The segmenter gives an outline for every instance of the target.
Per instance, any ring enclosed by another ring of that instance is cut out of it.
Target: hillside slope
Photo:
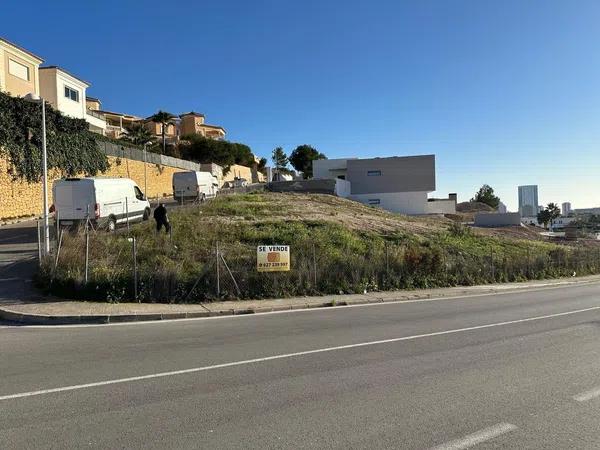
[[[217,201],[209,202],[202,207],[202,212],[205,217],[212,222],[233,223],[237,222],[254,223],[277,220],[312,221],[323,221],[342,225],[353,230],[385,233],[400,230],[412,233],[423,234],[446,229],[450,221],[442,218],[434,217],[411,217],[392,213],[382,209],[372,207],[353,201],[329,195],[321,194],[280,193],[264,192],[245,195],[230,195],[220,197]]]

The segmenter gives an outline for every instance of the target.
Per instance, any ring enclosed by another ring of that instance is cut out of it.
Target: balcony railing
[[[106,120],[104,115],[93,110],[86,109],[86,114],[99,119],[102,120]]]
[[[111,125],[107,124],[106,129],[106,135],[114,138],[118,138],[125,134],[127,134],[127,131],[123,128],[119,126]]]

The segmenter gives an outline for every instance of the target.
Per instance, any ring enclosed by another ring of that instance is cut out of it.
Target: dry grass
[[[433,217],[413,217],[392,213],[379,208],[372,207],[353,201],[325,194],[273,193],[266,192],[222,199],[226,203],[217,205],[208,203],[202,210],[207,219],[213,222],[231,223],[235,222],[258,223],[262,221],[272,221],[275,217],[282,220],[315,221],[323,221],[339,224],[355,231],[386,233],[400,230],[405,232],[424,235],[433,232],[445,230],[451,221],[445,218]]]
[[[200,206],[196,205],[173,209],[170,213],[173,230],[172,242],[165,234],[156,235],[152,222],[134,226],[130,233],[138,239],[139,298],[145,301],[164,302],[194,302],[226,297],[255,298],[362,292],[366,290],[464,285],[560,276],[571,273],[596,273],[600,268],[600,252],[569,248],[542,241],[534,230],[527,228],[474,229],[444,218],[432,217],[408,217],[328,195],[287,193],[252,193],[223,196]],[[40,280],[55,293],[66,296],[111,301],[132,300],[132,249],[125,230],[115,234],[97,232],[91,237],[90,260],[90,283],[83,284],[84,236],[78,233],[65,238],[58,269],[54,271],[50,262],[43,266]],[[276,275],[256,272],[256,245],[291,245],[293,271]],[[216,295],[216,247],[217,241],[239,286],[222,284],[230,278],[222,276],[220,296]]]

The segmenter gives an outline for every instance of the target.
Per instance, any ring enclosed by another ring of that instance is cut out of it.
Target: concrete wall
[[[280,181],[270,182],[268,185],[268,189],[274,192],[292,192],[313,193],[317,193],[334,195],[336,192],[336,180],[330,179],[308,179],[310,180]]]
[[[383,193],[361,194],[357,195],[353,193],[349,198],[356,201],[367,204],[371,206],[378,207],[394,212],[409,215],[417,215],[428,214],[427,207],[427,192],[394,192],[390,193]]]
[[[347,160],[347,174],[346,179],[352,183],[352,195],[383,193],[418,192],[430,192],[435,190],[435,155],[430,155],[417,156]]]
[[[425,208],[427,214],[456,214],[456,200],[452,199],[437,199],[433,201],[428,201]]]
[[[343,198],[347,198],[350,197],[351,193],[351,184],[349,181],[340,179],[336,179],[335,192],[336,195]]]
[[[480,213],[475,215],[474,222],[475,226],[484,227],[516,226],[519,226],[521,223],[521,217],[519,213]]]
[[[0,157],[0,190],[2,194],[0,198],[0,220],[4,219],[27,216],[41,216],[43,206],[42,197],[42,183],[29,183],[22,181],[13,181],[7,172],[9,168],[6,159]],[[172,174],[184,169],[158,165],[154,163],[146,163],[148,196],[151,197],[172,195]],[[109,170],[100,176],[132,178],[143,191],[144,187],[144,162],[121,158],[118,163],[116,157],[109,156],[108,158],[111,166]],[[51,188],[53,181],[63,177],[59,172],[54,170],[49,172],[49,203],[53,203]]]
[[[252,169],[246,166],[235,164],[230,166],[230,168],[227,174],[223,175],[223,181],[233,181],[235,177],[246,179],[249,183],[252,182]]]

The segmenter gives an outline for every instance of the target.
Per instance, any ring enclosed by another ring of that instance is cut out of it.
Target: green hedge
[[[6,156],[13,169],[12,176],[32,182],[38,181],[42,174],[41,164],[42,158],[41,148],[42,138],[41,108],[39,104],[28,102],[21,98],[11,96],[0,92],[0,156]],[[46,104],[46,115],[48,168],[59,170],[69,177],[80,173],[91,175],[106,171],[109,166],[106,156],[98,147],[95,135],[89,131],[87,122],[83,119],[75,119],[63,115]]]

